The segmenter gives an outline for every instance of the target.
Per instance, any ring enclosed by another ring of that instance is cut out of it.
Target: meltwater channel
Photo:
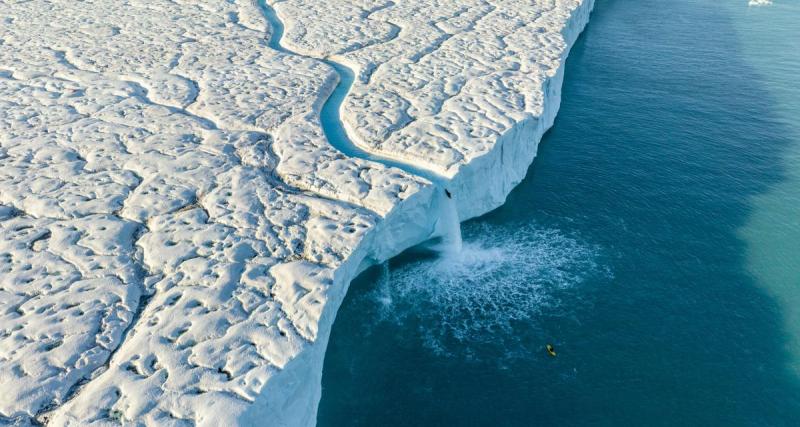
[[[545,137],[527,178],[498,210],[464,224],[464,251],[447,257],[412,250],[382,266],[369,269],[354,282],[335,322],[325,362],[318,425],[660,425],[796,425],[800,417],[800,90],[797,79],[800,62],[800,2],[776,0],[771,5],[749,8],[746,0],[598,0],[589,25],[567,61],[562,107],[553,130]],[[559,356],[551,359],[544,350],[545,343],[554,343]]]

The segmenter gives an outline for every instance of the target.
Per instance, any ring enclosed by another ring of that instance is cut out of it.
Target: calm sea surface
[[[569,56],[560,114],[552,131],[546,135],[527,178],[498,210],[463,225],[465,251],[447,259],[412,251],[364,273],[352,286],[335,322],[325,363],[319,419],[320,426],[455,425],[800,425],[800,1],[776,0],[770,6],[748,7],[746,0],[598,0],[591,22]],[[558,354],[554,359],[543,348],[552,342]]]

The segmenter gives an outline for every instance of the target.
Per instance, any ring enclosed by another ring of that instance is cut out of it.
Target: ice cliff
[[[454,218],[468,219],[499,206],[533,161],[539,140],[557,114],[566,53],[588,20],[593,0],[285,1],[172,1],[164,0],[72,2],[0,2],[0,389],[0,424],[309,425],[315,422],[324,354],[332,323],[350,282],[364,267],[453,228]],[[349,89],[336,110],[348,140],[336,141],[321,113],[341,89]]]

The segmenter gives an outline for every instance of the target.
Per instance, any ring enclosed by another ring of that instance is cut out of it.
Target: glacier
[[[288,0],[179,2],[163,0],[83,3],[34,1],[0,4],[0,317],[0,424],[314,425],[324,356],[333,321],[351,280],[364,269],[434,237],[457,243],[458,223],[499,207],[533,162],[539,140],[556,118],[567,53],[589,19],[593,0],[343,1]]]

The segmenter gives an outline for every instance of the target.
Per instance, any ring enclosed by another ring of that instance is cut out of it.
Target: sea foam
[[[465,225],[465,239],[462,250],[457,253],[443,253],[438,256],[417,257],[414,261],[401,262],[397,265],[383,264],[378,286],[366,295],[376,304],[379,320],[415,327],[427,346],[434,351],[443,355],[468,354],[472,347],[514,337],[516,328],[523,322],[528,323],[542,312],[552,313],[561,309],[557,295],[560,291],[578,286],[591,278],[608,279],[612,275],[602,261],[602,249],[561,231],[528,224],[512,228],[481,224]]]

